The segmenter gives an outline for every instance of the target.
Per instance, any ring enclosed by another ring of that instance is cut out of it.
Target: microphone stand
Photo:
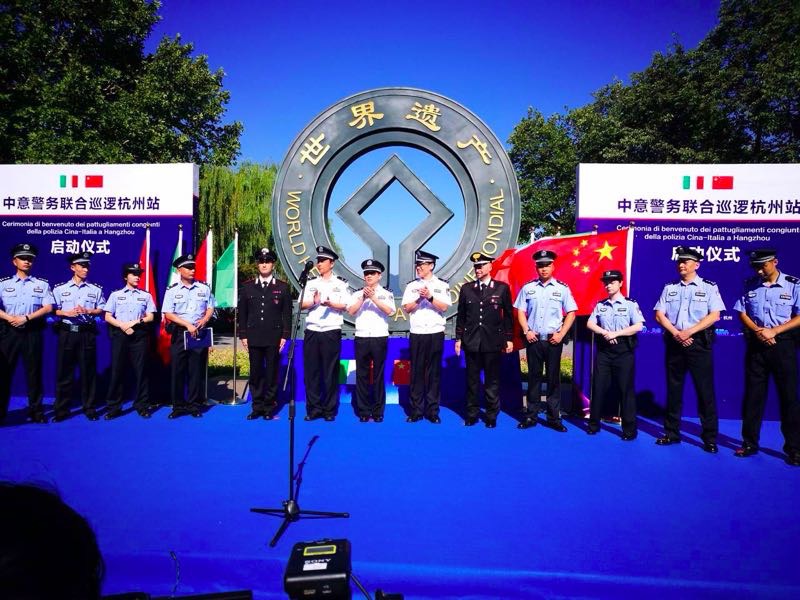
[[[299,467],[295,476],[294,465],[296,397],[296,378],[292,377],[292,384],[289,399],[289,444],[288,499],[283,501],[281,508],[250,508],[251,512],[283,518],[282,522],[268,545],[274,548],[277,543],[290,524],[304,518],[318,519],[331,518],[349,518],[349,513],[306,510],[301,509],[298,503],[299,488],[302,481],[301,476],[305,458]],[[293,359],[308,274],[307,268],[300,278],[300,295],[298,301],[298,310],[293,324],[288,355],[286,372],[282,391],[286,391],[290,375],[293,371]],[[317,440],[316,435],[308,448]]]

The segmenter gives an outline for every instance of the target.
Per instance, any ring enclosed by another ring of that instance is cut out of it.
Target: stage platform
[[[25,425],[21,398],[15,398],[6,425],[1,428],[0,478],[40,482],[57,487],[65,500],[88,518],[97,533],[107,566],[105,594],[139,590],[155,595],[182,595],[251,588],[256,598],[285,598],[281,577],[294,542],[346,537],[352,544],[353,571],[369,591],[403,593],[407,599],[526,598],[799,598],[800,590],[798,562],[800,470],[784,464],[778,422],[764,423],[763,453],[745,460],[731,455],[738,442],[740,422],[722,421],[719,455],[701,451],[696,420],[684,421],[685,443],[659,448],[653,442],[661,428],[643,419],[637,441],[621,442],[618,428],[607,424],[599,436],[586,436],[582,422],[566,422],[569,432],[563,435],[541,426],[521,432],[512,417],[503,413],[496,429],[468,428],[454,411],[442,410],[443,424],[407,423],[399,405],[389,406],[384,423],[359,423],[345,404],[335,422],[302,422],[303,404],[297,424],[297,460],[309,450],[299,502],[304,509],[351,512],[348,520],[306,520],[292,524],[275,549],[267,546],[280,520],[251,513],[250,507],[277,507],[287,496],[287,407],[274,422],[244,420],[250,405],[212,407],[202,419],[167,420],[168,407],[145,421],[133,413],[113,421],[90,422],[79,414],[61,424]]]

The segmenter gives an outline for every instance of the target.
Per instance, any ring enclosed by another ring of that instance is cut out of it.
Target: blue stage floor
[[[762,453],[745,461],[732,457],[741,425],[735,421],[721,422],[720,455],[708,455],[699,448],[697,422],[686,421],[687,440],[679,446],[657,447],[653,442],[659,427],[640,420],[640,437],[632,443],[620,442],[618,429],[609,425],[599,436],[588,437],[578,424],[568,422],[569,432],[562,435],[541,426],[521,432],[512,418],[501,414],[497,429],[465,428],[456,413],[443,410],[443,424],[407,423],[399,406],[389,406],[384,424],[359,423],[345,404],[335,423],[297,421],[297,455],[302,457],[311,438],[319,436],[309,454],[299,501],[302,508],[351,512],[350,520],[306,520],[293,524],[275,549],[266,546],[280,520],[250,513],[250,507],[278,506],[287,495],[287,407],[276,421],[245,421],[250,406],[214,406],[201,421],[187,417],[170,422],[163,407],[147,422],[134,413],[112,422],[88,422],[81,414],[61,424],[23,425],[20,399],[1,432],[0,478],[49,483],[94,525],[107,563],[104,593],[140,590],[156,595],[170,595],[176,580],[176,557],[180,572],[177,595],[252,588],[256,598],[285,598],[281,577],[292,545],[301,540],[348,538],[352,545],[353,570],[368,590],[404,593],[406,598],[658,598],[800,598],[799,543],[800,470],[783,463],[778,423],[765,422]]]

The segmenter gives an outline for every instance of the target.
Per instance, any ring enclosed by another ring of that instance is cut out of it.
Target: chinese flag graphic
[[[392,381],[395,386],[404,385],[410,385],[410,360],[394,360],[392,376]]]
[[[85,175],[85,188],[103,188],[103,175]]]
[[[510,285],[513,301],[524,284],[538,277],[532,255],[539,250],[549,250],[556,253],[554,277],[568,284],[578,306],[578,315],[589,315],[596,302],[607,295],[600,277],[605,270],[620,270],[624,278],[622,292],[627,295],[629,266],[631,262],[632,229],[623,230],[604,233],[590,233],[544,238],[515,251],[507,250],[493,264],[493,277]]]
[[[733,188],[734,176],[714,176],[712,179],[712,189],[717,190],[732,190]]]

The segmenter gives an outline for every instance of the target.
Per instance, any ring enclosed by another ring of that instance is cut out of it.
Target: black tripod
[[[295,416],[296,410],[295,396],[296,392],[296,382],[293,378],[289,402],[289,463],[288,480],[289,494],[288,499],[282,502],[282,508],[250,508],[251,512],[284,518],[281,524],[270,542],[270,547],[275,547],[277,543],[290,524],[304,518],[318,519],[333,518],[349,518],[349,513],[302,510],[298,503],[299,492],[302,481],[302,472],[306,458],[317,438],[315,435],[309,444],[306,454],[298,466],[297,475],[294,471]],[[293,371],[293,362],[296,338],[298,332],[303,299],[307,281],[308,273],[313,264],[308,262],[304,271],[300,278],[301,291],[298,301],[298,310],[293,325],[288,356],[286,373],[283,386],[283,392],[287,387],[290,375]]]

